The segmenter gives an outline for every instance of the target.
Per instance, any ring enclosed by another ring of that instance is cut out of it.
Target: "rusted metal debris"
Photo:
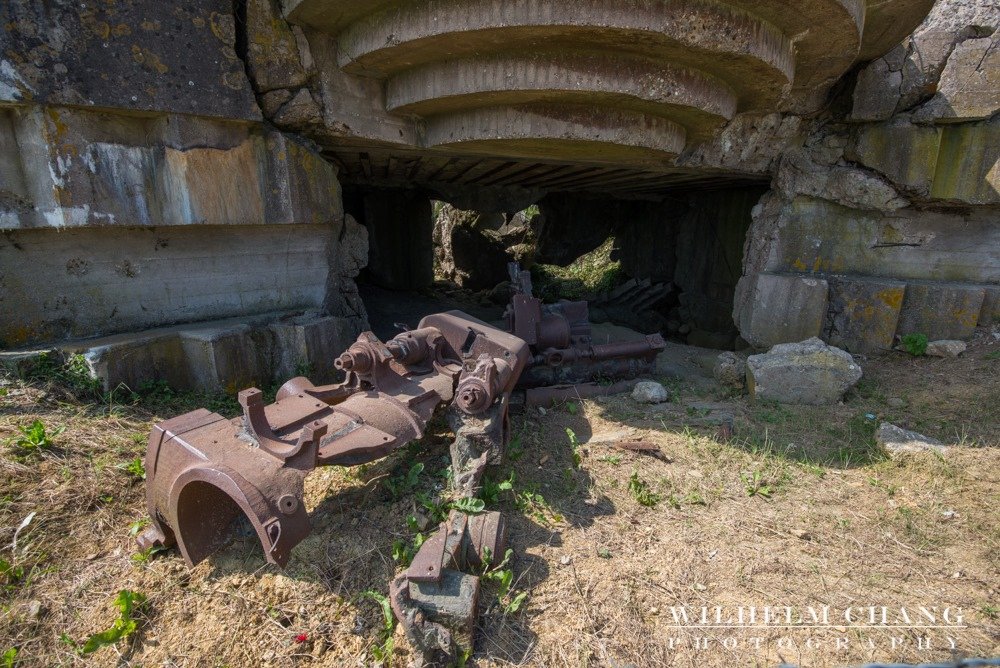
[[[269,562],[285,566],[293,548],[312,531],[303,498],[304,478],[319,465],[355,466],[379,459],[423,435],[431,416],[443,405],[456,436],[451,449],[456,494],[467,497],[476,495],[486,466],[499,463],[510,437],[509,418],[512,391],[519,384],[527,384],[538,402],[603,394],[628,388],[584,383],[596,376],[631,378],[647,370],[664,344],[658,334],[631,344],[593,345],[586,302],[562,302],[547,307],[531,295],[530,277],[513,266],[519,288],[507,313],[508,332],[455,310],[425,317],[416,328],[383,342],[367,331],[333,362],[347,376],[343,383],[316,387],[305,377],[292,378],[279,389],[274,403],[265,406],[262,392],[254,387],[238,393],[243,416],[230,420],[203,408],[154,425],[146,454],[147,504],[152,523],[138,539],[140,549],[176,545],[189,565],[198,564],[231,540],[241,514],[249,520]],[[491,555],[502,554],[507,534],[499,512],[472,516],[454,512],[422,546],[408,570],[394,580],[389,591],[392,607],[416,650],[432,665],[453,663],[472,642],[481,573]],[[538,386],[571,379],[584,385],[543,388]]]
[[[532,356],[531,363],[520,379],[519,386],[527,388],[543,386],[586,383],[603,379],[630,379],[651,372],[657,355],[666,347],[660,334],[653,334],[636,341],[599,344],[593,342],[588,303],[584,301],[561,301],[555,304],[543,304],[541,300],[533,296],[530,272],[520,270],[518,263],[512,263],[508,266],[514,295],[504,315],[508,331],[527,342],[530,347]]]
[[[147,503],[153,525],[139,538],[140,548],[176,544],[190,566],[198,563],[229,541],[232,521],[242,511],[250,520],[270,562],[285,566],[292,548],[311,531],[302,499],[304,477],[318,466],[333,465],[351,466],[373,461],[422,436],[437,406],[459,396],[455,404],[466,415],[486,414],[497,403],[500,423],[506,420],[505,399],[530,358],[526,342],[457,311],[425,317],[416,330],[402,333],[384,344],[368,331],[334,362],[348,374],[344,383],[317,387],[303,377],[291,379],[278,392],[276,402],[265,407],[260,389],[248,389],[238,394],[244,416],[230,420],[202,408],[154,426],[147,454]]]

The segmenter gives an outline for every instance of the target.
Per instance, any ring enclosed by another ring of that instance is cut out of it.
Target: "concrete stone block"
[[[913,125],[907,122],[895,121],[864,127],[858,134],[854,143],[848,150],[848,157],[887,176],[892,182],[926,194],[930,192],[934,180],[938,153],[942,132],[941,128]]]
[[[914,283],[908,283],[900,314],[897,332],[900,336],[917,333],[926,335],[930,340],[951,339],[967,339],[972,335],[981,314],[986,290],[982,285],[951,283]]]
[[[820,335],[826,315],[828,302],[828,282],[821,278],[790,274],[759,274],[748,307],[741,312],[740,333],[752,346],[764,348],[781,343],[802,341]]]
[[[329,382],[336,377],[337,372],[333,365],[334,359],[354,342],[361,330],[356,320],[340,317],[321,317],[309,314],[271,324],[270,329],[274,333],[278,360],[274,374],[280,381],[299,375],[306,375],[314,382],[320,383]]]
[[[62,344],[58,347],[67,354],[82,353],[91,368],[92,374],[101,381],[105,392],[124,387],[137,392],[147,382],[162,381],[176,389],[197,389],[189,373],[185,353],[175,332],[168,330],[154,330],[154,331],[114,336],[95,340]]]
[[[829,309],[824,329],[824,339],[832,345],[854,353],[862,353],[892,349],[906,287],[904,282],[889,279],[842,277],[830,277]]]
[[[180,337],[190,375],[197,387],[213,391],[224,391],[232,395],[244,388],[253,386],[260,387],[270,380],[272,375],[271,355],[274,351],[273,338],[268,329],[240,323],[232,326],[212,327],[180,332]]]
[[[985,327],[1000,323],[1000,285],[989,285],[984,287],[985,294],[982,308],[978,322],[978,326]]]

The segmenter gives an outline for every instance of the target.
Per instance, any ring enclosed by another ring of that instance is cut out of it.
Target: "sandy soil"
[[[513,491],[502,492],[492,507],[506,511],[511,527],[516,593],[528,593],[523,608],[511,614],[488,588],[470,666],[770,666],[782,661],[811,666],[846,665],[878,660],[930,661],[950,658],[951,641],[962,656],[1000,656],[1000,342],[984,332],[961,359],[912,358],[898,353],[861,361],[866,377],[841,405],[822,408],[757,405],[723,391],[705,377],[710,353],[673,346],[659,368],[675,399],[669,404],[642,407],[626,396],[568,404],[514,418],[514,448],[496,480],[514,475]],[[198,404],[199,398],[156,395],[134,405],[79,401],[60,388],[6,379],[0,398],[0,443],[7,443],[36,418],[50,430],[66,427],[43,456],[16,461],[8,448],[0,459],[0,557],[21,572],[0,577],[0,652],[16,647],[19,666],[371,666],[383,624],[380,607],[363,592],[382,592],[401,566],[393,558],[393,542],[413,539],[405,518],[421,509],[416,495],[437,496],[444,486],[449,434],[439,423],[425,440],[367,468],[319,470],[308,479],[308,499],[316,531],[296,551],[286,572],[267,565],[253,540],[239,541],[190,572],[175,552],[135,561],[130,527],[144,518],[143,483],[123,466],[143,453],[150,424]],[[798,612],[829,606],[831,617],[850,609],[886,606],[889,624],[905,609],[938,606],[936,629],[856,628],[783,629],[772,619],[766,629],[677,628],[676,607],[734,613],[737,606],[793,607]],[[112,602],[122,588],[147,596],[133,636],[81,659],[61,636],[78,642],[110,626],[117,615]],[[874,446],[873,430],[883,418],[955,445],[943,456],[920,454],[890,460]],[[416,488],[393,500],[385,481],[404,474],[416,460],[426,465]],[[623,452],[613,445],[623,438],[655,442],[662,457]],[[406,665],[410,657],[405,637],[396,629],[392,665]],[[712,423],[729,415],[735,422],[731,439]],[[652,508],[639,504],[640,489],[660,498]],[[569,428],[575,436],[581,464],[575,468]]]

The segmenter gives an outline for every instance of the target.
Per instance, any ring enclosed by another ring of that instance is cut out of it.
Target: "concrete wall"
[[[353,280],[367,260],[367,235],[360,225],[344,217],[337,171],[305,140],[265,124],[238,48],[238,19],[229,0],[210,0],[183,7],[170,3],[135,2],[91,5],[60,0],[45,4],[18,0],[0,5],[0,129],[0,348],[58,343],[70,338],[91,337],[228,318],[223,339],[236,341],[250,332],[288,330],[270,322],[305,317],[289,336],[257,336],[255,359],[280,360],[256,365],[263,372],[289,373],[304,349],[321,355],[323,346],[303,343],[313,331],[340,332],[334,346],[343,346],[368,322]],[[182,384],[220,387],[232,374],[224,364],[208,385],[195,374]],[[142,375],[132,369],[108,374],[134,383]],[[176,340],[176,334],[142,334],[143,340]],[[129,341],[115,340],[114,350],[131,349]],[[169,368],[196,368],[174,359]],[[241,327],[238,321],[249,317],[254,324]]]
[[[755,346],[765,346],[819,335],[856,353],[891,348],[897,336],[920,332],[932,339],[969,337],[976,326],[998,322],[997,297],[1000,292],[1000,48],[1000,6],[988,0],[940,0],[923,24],[904,42],[860,71],[854,86],[831,104],[831,111],[814,121],[779,156],[771,191],[758,203],[744,253],[744,273],[737,290],[734,317],[744,337]]]

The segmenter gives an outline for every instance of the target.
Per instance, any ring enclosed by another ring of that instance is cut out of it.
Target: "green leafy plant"
[[[602,457],[599,460],[608,463],[614,466],[619,466],[623,458],[619,455],[606,455]]]
[[[427,494],[421,492],[416,495],[416,499],[427,514],[429,521],[433,524],[438,524],[443,521],[447,517],[450,505],[449,503],[431,497]]]
[[[145,604],[147,599],[143,594],[128,590],[121,590],[113,603],[119,612],[119,616],[109,629],[91,636],[81,645],[75,642],[64,633],[60,638],[74,649],[81,656],[88,655],[106,646],[113,645],[133,634],[137,630],[138,622],[133,615],[139,612]]]
[[[574,431],[567,427],[565,431],[571,447],[572,459],[574,468],[578,468],[582,460],[580,452],[580,443]]]
[[[754,470],[750,475],[741,473],[740,478],[749,497],[759,496],[769,500],[773,493],[772,487],[764,483],[762,471]]]
[[[412,466],[405,475],[386,479],[384,484],[389,492],[393,499],[398,499],[416,488],[419,482],[419,478],[425,467],[423,463],[418,462]]]
[[[629,491],[639,504],[648,507],[655,507],[661,499],[661,495],[653,491],[645,481],[640,478],[637,471],[634,470],[629,480]]]
[[[519,611],[527,597],[527,592],[522,592],[513,596],[510,595],[513,582],[513,571],[509,566],[513,553],[512,549],[507,549],[503,559],[499,564],[491,567],[492,556],[487,552],[484,556],[484,569],[481,579],[487,582],[497,583],[496,597],[498,602],[506,614],[513,614]]]
[[[926,352],[928,341],[928,337],[921,333],[912,333],[903,336],[900,342],[903,349],[910,354],[914,356],[923,356]]]
[[[133,522],[129,526],[129,536],[134,537],[151,522],[148,518],[142,518]]]
[[[383,662],[390,667],[394,648],[394,635],[396,622],[392,612],[389,599],[381,593],[369,590],[362,593],[361,597],[370,599],[379,604],[383,617],[383,625],[379,632],[378,642],[372,649],[373,656],[378,661]]]
[[[480,498],[488,505],[494,505],[498,503],[502,492],[509,491],[513,491],[513,487],[516,474],[512,471],[506,479],[500,481],[496,481],[489,478],[485,479],[480,494]]]
[[[417,531],[411,543],[400,539],[393,540],[392,551],[393,560],[405,567],[410,565],[414,557],[426,539],[427,538],[421,533]]]
[[[35,420],[29,427],[18,427],[22,435],[11,443],[15,456],[21,459],[25,459],[35,456],[40,456],[43,452],[52,448],[54,444],[52,439],[57,437],[65,431],[65,427],[60,427],[49,433],[41,420]]]
[[[566,408],[571,415],[576,415],[578,411],[578,405],[574,402],[571,401],[566,404]]]
[[[25,575],[25,571],[23,567],[14,565],[0,557],[0,589],[9,590],[14,588],[24,581]]]
[[[141,457],[137,457],[128,462],[118,465],[119,469],[124,471],[137,480],[146,480],[146,472],[143,460]]]
[[[136,564],[140,565],[148,563],[154,560],[157,555],[167,552],[169,548],[162,546],[153,546],[151,547],[132,554],[131,560]]]
[[[508,460],[511,462],[515,462],[521,458],[524,453],[524,449],[520,435],[515,435],[511,440],[507,447],[507,451],[506,455]]]
[[[480,498],[470,497],[464,497],[455,500],[450,503],[450,508],[469,514],[475,514],[482,513],[485,509],[486,504],[484,500]]]
[[[18,651],[16,648],[9,648],[0,657],[0,668],[14,668],[17,661]]]

